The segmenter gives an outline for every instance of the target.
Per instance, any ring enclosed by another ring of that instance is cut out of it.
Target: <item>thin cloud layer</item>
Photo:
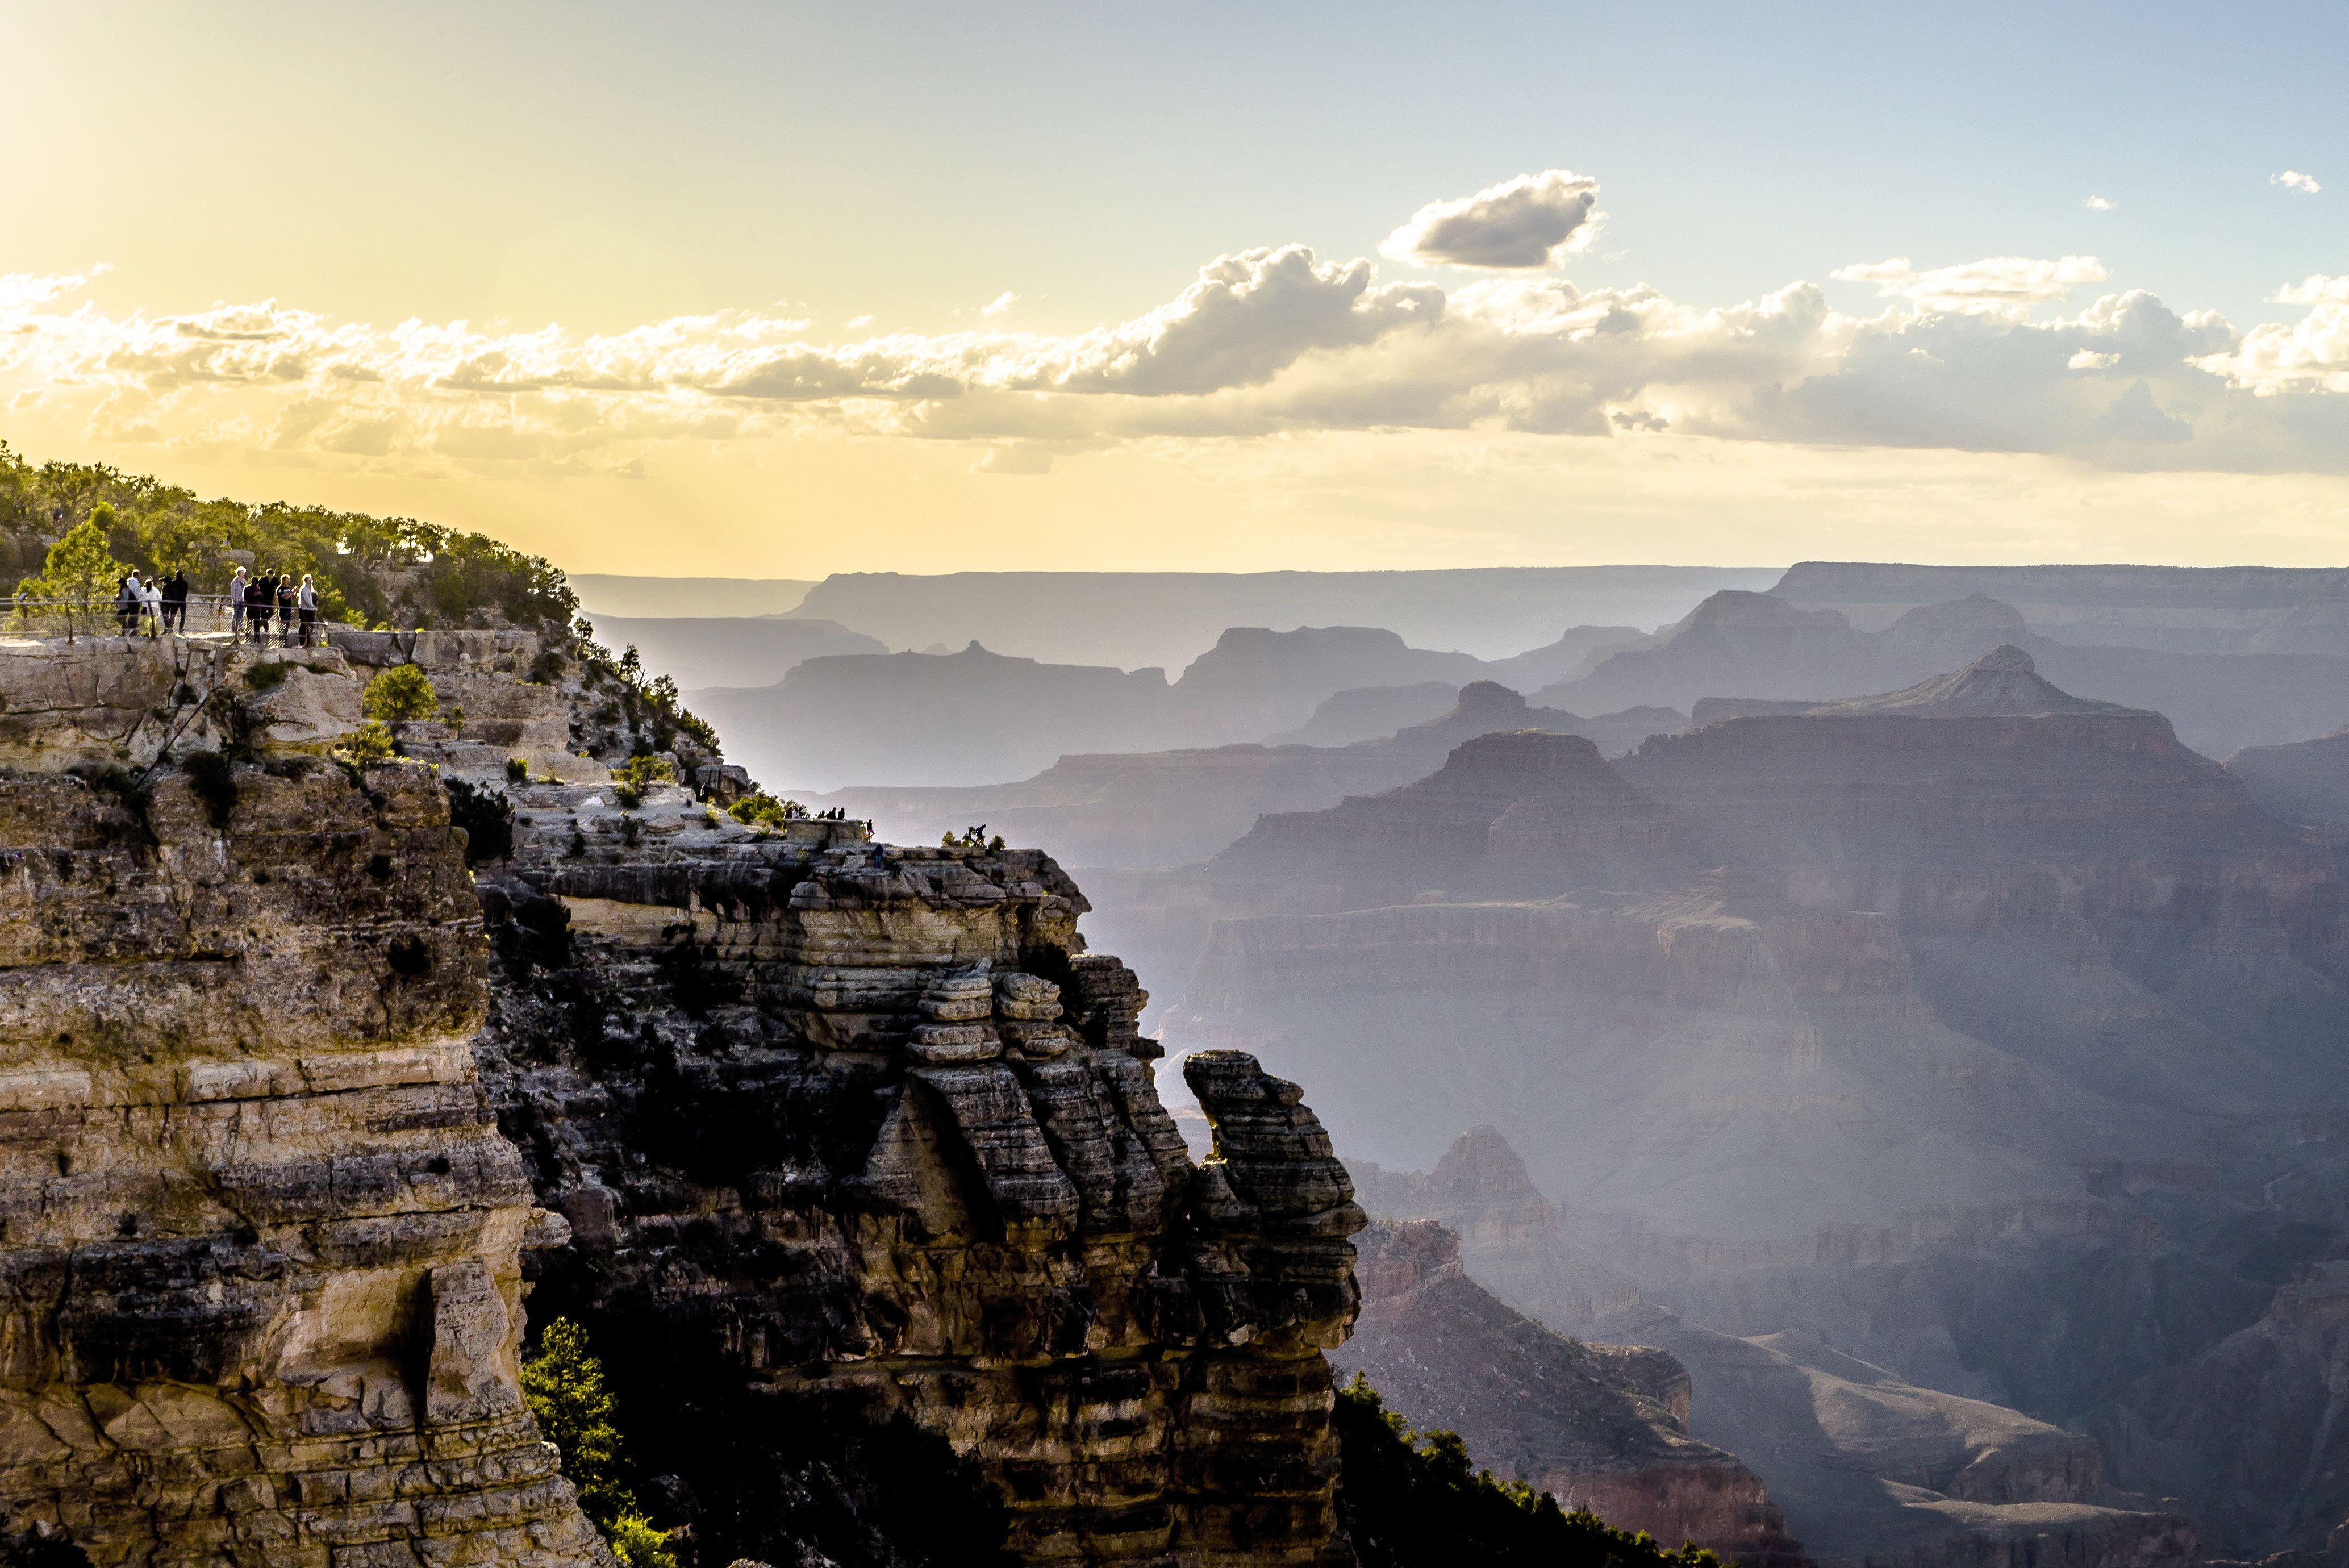
[[[155,317],[72,304],[96,274],[11,275],[0,288],[0,390],[81,409],[93,438],[194,452],[261,452],[421,471],[630,473],[659,444],[831,434],[985,442],[982,472],[1043,474],[1060,455],[1123,441],[1210,441],[1303,432],[1480,429],[1636,441],[1662,433],[1731,441],[2043,453],[2110,468],[2343,472],[2349,457],[2349,279],[2315,275],[2275,296],[2305,315],[2239,332],[2212,312],[2178,312],[2143,290],[2106,294],[2072,316],[2033,320],[2033,312],[2107,275],[2095,257],[2002,258],[1921,269],[1902,259],[1837,269],[1892,303],[1872,317],[1843,314],[1810,282],[1729,306],[1686,306],[1646,286],[1583,289],[1557,275],[1499,275],[1454,288],[1381,281],[1370,260],[1332,261],[1289,244],[1217,256],[1173,300],[1088,332],[1048,336],[1003,328],[824,338],[805,319],[747,311],[671,318],[609,335],[482,331],[463,321],[369,327],[272,300]]]
[[[2033,306],[2061,300],[2081,286],[2106,281],[2107,273],[2096,257],[2073,255],[2052,261],[2004,256],[1919,271],[1907,258],[1844,266],[1830,274],[1835,280],[1877,284],[1880,297],[1903,299],[1924,310],[1964,314],[1997,315],[2021,320]]]
[[[1595,210],[1599,182],[1564,170],[1522,175],[1457,200],[1432,202],[1390,234],[1380,249],[1387,258],[1426,265],[1446,265],[1485,270],[1541,270],[1562,263],[1567,255],[1587,244],[1601,217]]]

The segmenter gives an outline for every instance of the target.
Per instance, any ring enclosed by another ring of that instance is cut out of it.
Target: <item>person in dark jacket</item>
[[[296,592],[291,572],[282,572],[277,578],[277,602],[281,636],[281,647],[291,647],[294,639],[296,607]]]
[[[257,573],[247,587],[248,618],[252,625],[254,642],[256,647],[266,648],[271,620],[274,611],[276,578],[274,574]]]
[[[126,576],[119,586],[116,601],[116,610],[120,630],[126,636],[135,635],[140,602],[137,587],[137,578],[135,573]]]
[[[171,576],[165,581],[161,588],[163,629],[168,633],[175,628],[184,637],[186,629],[186,613],[190,585],[183,569],[176,569]]]

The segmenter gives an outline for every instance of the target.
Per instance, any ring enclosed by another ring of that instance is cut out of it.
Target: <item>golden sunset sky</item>
[[[2338,7],[1797,7],[1029,6],[37,5],[0,3],[0,134],[12,157],[0,242],[0,437],[28,457],[104,461],[216,493],[409,514],[486,531],[582,571],[802,577],[854,569],[1384,567],[1640,561],[1766,565],[1805,557],[2341,564],[2349,550],[2349,102],[2335,77],[2349,26]]]

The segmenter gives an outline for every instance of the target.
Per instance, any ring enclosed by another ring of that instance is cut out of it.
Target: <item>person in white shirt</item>
[[[161,597],[160,588],[150,581],[138,584],[138,592],[142,613],[147,622],[148,636],[154,637],[160,616]]]
[[[306,648],[313,645],[314,629],[317,617],[316,595],[312,574],[304,574],[296,597],[302,645]]]
[[[240,565],[234,570],[226,594],[232,618],[232,643],[242,642],[245,618],[245,597],[247,586],[247,571]]]

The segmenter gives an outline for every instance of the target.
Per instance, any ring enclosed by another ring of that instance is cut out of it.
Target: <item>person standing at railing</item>
[[[255,576],[247,590],[247,601],[256,645],[265,647],[275,602],[275,580],[273,575],[263,573]]]
[[[305,573],[302,578],[296,599],[302,645],[306,648],[313,646],[314,630],[317,616],[317,605],[313,576]]]
[[[281,641],[281,647],[292,647],[295,636],[296,604],[296,590],[291,572],[282,572],[278,575],[276,594]]]
[[[176,628],[180,635],[186,636],[186,614],[190,585],[183,569],[176,568],[173,575],[162,584],[163,629],[168,633]]]
[[[227,599],[230,609],[233,644],[241,642],[243,637],[246,608],[247,575],[244,566],[239,566],[234,570],[227,590]]]
[[[119,628],[125,637],[135,635],[140,601],[137,575],[131,572],[125,576],[119,587],[115,604]]]
[[[138,583],[140,607],[145,622],[147,635],[151,639],[155,636],[161,615],[162,597],[160,588],[152,580]]]

